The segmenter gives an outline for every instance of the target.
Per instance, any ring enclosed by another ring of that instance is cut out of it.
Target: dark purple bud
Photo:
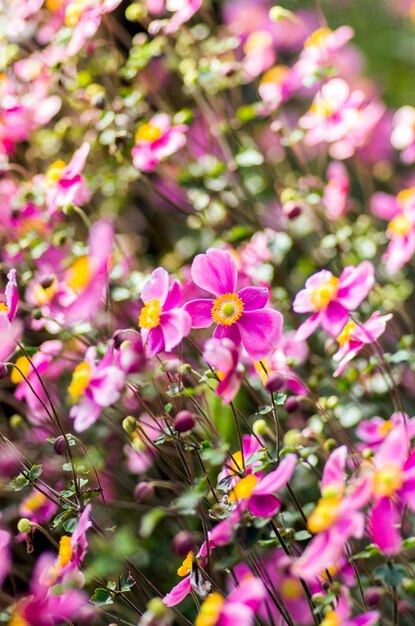
[[[381,588],[373,587],[369,587],[365,592],[364,596],[367,604],[369,608],[377,606],[381,601],[383,596],[383,591]]]
[[[55,452],[59,455],[63,455],[67,448],[67,443],[64,436],[61,435],[56,438],[54,442],[54,448]]]
[[[172,544],[172,548],[176,555],[182,557],[186,556],[195,546],[195,539],[193,534],[189,531],[184,530],[177,533],[173,539]]]
[[[195,418],[192,413],[186,410],[183,410],[178,413],[174,419],[174,427],[177,432],[182,433],[190,431],[195,427],[196,423]]]
[[[283,212],[287,217],[289,220],[293,220],[297,218],[302,212],[302,208],[297,202],[293,201],[289,201],[283,205]]]
[[[277,373],[275,373],[270,376],[267,382],[266,386],[268,390],[272,392],[276,392],[281,391],[285,384],[285,379],[281,374]]]
[[[137,484],[134,490],[134,498],[139,502],[145,502],[151,500],[154,496],[154,488],[152,484],[144,481]]]
[[[298,398],[294,396],[291,396],[286,399],[284,406],[285,410],[289,413],[293,413],[293,412],[297,411],[300,405],[300,402]]]

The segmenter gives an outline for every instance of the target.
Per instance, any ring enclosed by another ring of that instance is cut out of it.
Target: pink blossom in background
[[[151,172],[159,163],[179,150],[186,144],[186,136],[187,128],[184,124],[172,125],[171,120],[167,114],[158,114],[148,122],[141,125],[138,130],[135,137],[135,145],[132,150],[133,164],[139,170],[145,172]]]

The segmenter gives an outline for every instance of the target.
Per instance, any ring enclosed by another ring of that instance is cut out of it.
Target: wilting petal
[[[234,293],[236,288],[237,274],[236,264],[231,255],[227,250],[221,250],[210,247],[205,254],[201,254],[196,256],[192,264],[191,271],[192,278],[195,284],[206,291],[215,295],[219,295],[227,293]]]
[[[282,314],[271,309],[262,309],[264,310],[248,311],[243,313],[242,317],[238,320],[237,325],[241,334],[242,343],[247,353],[253,360],[258,361],[269,355],[278,343],[282,335],[283,318]]]

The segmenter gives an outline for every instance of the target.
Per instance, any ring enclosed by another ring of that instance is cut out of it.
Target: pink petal
[[[209,299],[198,299],[185,303],[184,310],[188,312],[191,318],[192,322],[192,328],[207,328],[212,325],[213,321],[211,312],[213,305],[214,301]]]
[[[169,273],[163,268],[159,267],[153,271],[150,278],[146,282],[142,290],[141,295],[143,302],[146,302],[154,298],[160,301],[161,306],[163,306],[166,300],[169,290]]]
[[[281,502],[275,496],[267,494],[265,495],[254,495],[249,498],[248,505],[249,510],[255,515],[259,517],[270,517],[277,513],[281,506]]]
[[[228,251],[211,248],[205,254],[201,254],[196,256],[192,264],[191,271],[192,278],[195,284],[206,291],[215,295],[219,295],[227,293],[234,293],[236,288],[237,276],[237,270],[235,262]]]
[[[297,462],[297,457],[293,454],[286,454],[277,469],[270,473],[257,484],[254,490],[253,495],[257,496],[258,495],[272,494],[277,492],[287,484],[291,478],[295,470]]]
[[[390,221],[394,217],[401,211],[397,205],[395,197],[389,194],[381,192],[376,192],[372,197],[370,203],[370,210],[374,215],[378,217]]]
[[[353,310],[357,308],[365,298],[374,284],[374,267],[372,263],[368,261],[364,261],[355,267],[349,266],[344,269],[339,279],[339,289],[337,298],[341,304],[349,310]]]
[[[250,357],[256,361],[258,361],[269,355],[281,339],[282,334],[283,320],[282,314],[271,309],[264,309],[255,311],[245,311],[239,321],[238,319],[237,325],[241,335],[241,339],[243,346]]]
[[[327,309],[321,313],[321,324],[325,331],[335,337],[339,335],[348,321],[349,315],[347,309],[336,301],[331,301],[328,305]]]
[[[268,301],[269,297],[269,291],[267,288],[257,287],[247,287],[238,291],[238,295],[242,300],[244,304],[244,310],[248,311],[261,309],[265,307]]]
[[[295,339],[298,341],[302,341],[308,338],[318,327],[320,323],[323,313],[319,312],[314,314],[310,317],[304,322],[299,327],[296,332]]]
[[[321,486],[322,490],[331,485],[343,485],[345,481],[345,468],[347,453],[347,446],[341,446],[332,452],[325,464],[321,482]]]
[[[400,515],[390,498],[385,497],[380,499],[374,506],[371,513],[370,522],[371,533],[372,539],[384,553],[390,555],[398,553],[400,550],[402,541],[399,528],[400,520]]]
[[[374,459],[375,467],[380,468],[387,464],[392,464],[400,466],[403,466],[408,454],[408,450],[409,444],[407,435],[403,426],[400,426],[393,429],[387,437],[376,453]]]
[[[162,601],[167,607],[172,607],[178,604],[183,601],[186,596],[190,593],[191,589],[191,585],[190,576],[187,576],[176,585],[169,593],[165,595]]]
[[[164,313],[160,317],[160,326],[164,337],[165,349],[166,351],[170,351],[180,343],[184,337],[189,334],[191,327],[191,317],[184,309],[174,309]]]

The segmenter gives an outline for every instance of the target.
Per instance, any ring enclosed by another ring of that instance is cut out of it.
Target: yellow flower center
[[[312,33],[307,39],[304,44],[304,49],[312,46],[316,46],[320,47],[324,46],[328,37],[332,33],[331,29],[325,27],[321,27]]]
[[[47,498],[43,493],[37,492],[24,500],[23,505],[24,510],[31,513],[35,512],[45,504]]]
[[[72,399],[76,400],[82,396],[89,384],[91,376],[91,367],[87,362],[82,362],[77,365],[73,373],[71,382],[68,388],[68,392]]]
[[[65,12],[65,25],[69,27],[75,27],[78,23],[83,13],[87,7],[87,0],[74,0],[71,4],[66,7]]]
[[[59,10],[63,5],[64,4],[64,0],[46,0],[45,4],[45,8],[50,11],[54,12]]]
[[[263,385],[265,385],[267,381],[268,377],[268,376],[265,370],[269,371],[271,369],[269,363],[270,362],[266,359],[262,359],[262,361],[260,361],[254,362],[254,367]]]
[[[402,469],[393,463],[390,463],[385,465],[382,469],[376,471],[374,481],[374,493],[379,497],[391,496],[402,487],[404,479]]]
[[[303,591],[302,592],[302,587],[298,579],[292,578],[287,578],[283,580],[280,586],[280,592],[283,598],[289,600],[295,600],[299,599],[302,595]]]
[[[337,519],[340,500],[338,497],[321,498],[314,510],[308,518],[308,528],[310,532],[317,533],[325,530],[332,526]]]
[[[352,339],[354,330],[356,326],[356,323],[352,321],[349,321],[345,326],[342,332],[337,336],[337,340],[340,346],[341,347],[342,347]]]
[[[193,555],[192,551],[189,551],[181,566],[178,568],[177,573],[179,576],[183,577],[189,574],[192,568],[193,559]]]
[[[25,379],[23,378],[28,376],[31,368],[31,365],[29,360],[26,356],[22,356],[17,358],[15,364],[18,369],[14,368],[11,373],[11,381],[15,384],[21,383],[20,382]]]
[[[73,551],[71,543],[71,538],[68,536],[62,536],[60,540],[59,547],[59,566],[62,568],[66,566],[71,560],[73,555]]]
[[[385,420],[378,428],[378,434],[382,437],[386,437],[393,428],[394,426],[393,422],[390,420]]]
[[[66,283],[71,289],[77,293],[82,292],[89,283],[91,279],[91,271],[90,262],[87,256],[82,256],[75,261],[72,265],[67,272],[66,277]]]
[[[401,191],[397,194],[396,199],[397,203],[400,208],[404,208],[407,203],[412,201],[415,194],[415,187],[410,187],[412,188],[408,188]]]
[[[157,141],[162,135],[162,130],[156,126],[155,126],[150,123],[146,123],[142,125],[137,131],[135,137],[136,141],[144,141],[150,143]]]
[[[222,595],[216,592],[209,594],[201,606],[200,612],[195,621],[195,626],[214,626],[217,624],[224,601],[225,601]]]
[[[310,299],[315,311],[318,311],[326,309],[329,303],[336,298],[338,292],[339,286],[338,288],[339,279],[333,276],[322,284],[316,287],[312,293]]]
[[[14,609],[12,613],[8,622],[8,626],[30,626],[29,622],[24,618],[22,614],[20,609],[19,604],[17,604]]]
[[[285,79],[289,71],[287,66],[283,65],[277,65],[272,68],[265,73],[261,80],[261,84],[270,83],[275,83],[279,84]]]
[[[7,305],[3,302],[0,302],[0,313],[8,313],[9,309]]]
[[[241,451],[236,451],[232,456],[231,468],[232,468],[233,473],[237,474],[243,470],[243,462],[242,455]]]
[[[211,309],[211,314],[214,321],[218,324],[229,326],[235,323],[242,315],[244,308],[244,304],[241,298],[237,294],[231,293],[226,293],[216,298]]]
[[[239,480],[229,495],[230,501],[234,503],[238,501],[250,498],[255,487],[258,481],[258,479],[255,475],[251,474]]]
[[[58,159],[50,166],[46,172],[45,176],[47,185],[51,187],[57,183],[60,180],[62,171],[66,167],[66,163],[62,160]]]
[[[327,613],[324,619],[321,623],[321,626],[340,626],[341,622],[341,619],[338,614],[334,611],[329,611],[331,612]]]
[[[36,284],[33,290],[32,295],[36,304],[39,306],[43,306],[51,301],[55,295],[58,289],[58,282],[55,276],[41,283]]]
[[[272,35],[266,31],[260,30],[252,33],[247,39],[244,45],[244,51],[246,55],[251,54],[271,46],[273,42]]]
[[[395,235],[404,236],[408,234],[411,230],[413,226],[412,221],[404,214],[400,214],[393,218],[389,223],[387,229],[390,232]]]
[[[142,309],[139,317],[138,324],[141,328],[151,329],[157,327],[160,322],[160,317],[162,309],[159,299],[153,298],[146,302]]]

